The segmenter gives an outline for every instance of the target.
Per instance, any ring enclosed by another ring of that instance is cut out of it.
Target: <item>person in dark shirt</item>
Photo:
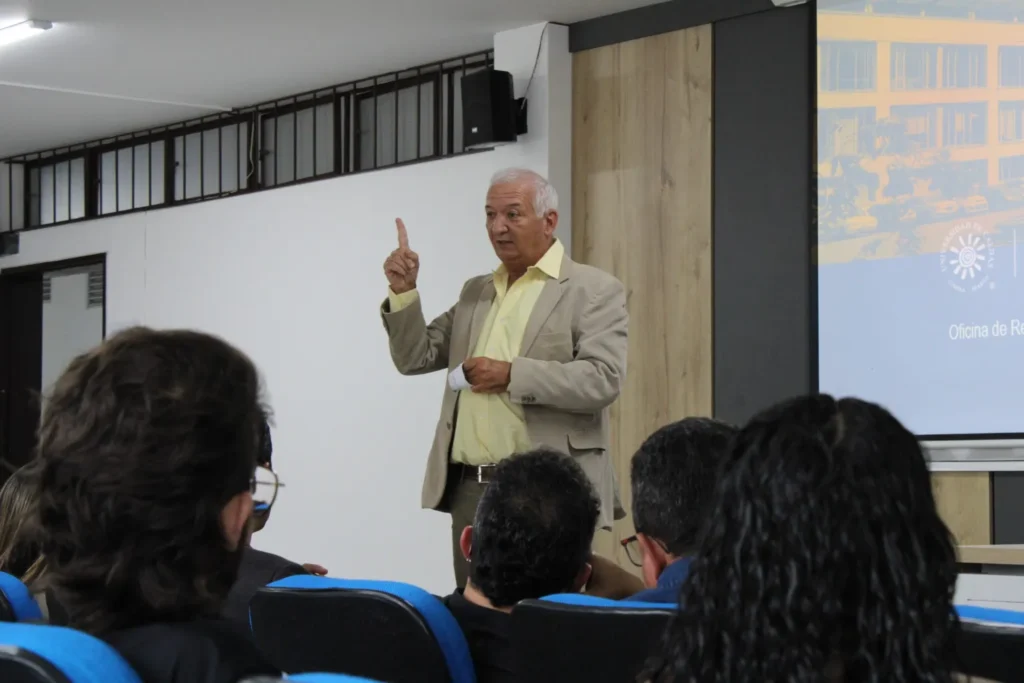
[[[252,548],[249,542],[252,534],[262,530],[267,525],[280,483],[272,467],[273,444],[268,415],[263,414],[260,433],[259,450],[257,461],[257,483],[253,511],[237,578],[228,595],[222,613],[224,617],[247,628],[250,624],[249,604],[258,589],[276,581],[290,576],[311,573],[317,575],[325,575],[328,569],[316,564],[300,565],[277,555]]]
[[[473,525],[462,532],[460,547],[471,567],[465,589],[457,590],[443,600],[466,635],[480,683],[514,683],[520,680],[510,640],[510,611],[520,601],[558,593],[579,592],[592,574],[589,558],[601,503],[583,469],[570,457],[549,449],[541,449],[503,459],[496,467],[493,477],[480,500]]]
[[[681,587],[688,575],[691,557],[696,548],[699,535],[705,524],[711,499],[718,481],[718,471],[727,454],[729,444],[736,431],[733,427],[709,418],[687,418],[657,430],[643,443],[631,462],[632,507],[636,535],[624,541],[628,557],[635,566],[641,567],[646,589],[632,596],[629,600],[662,603],[677,603]]]
[[[255,471],[262,414],[259,373],[249,358],[220,339],[193,331],[159,331],[132,327],[73,360],[49,394],[38,432],[38,479],[34,518],[46,570],[43,585],[52,590],[66,614],[66,624],[107,641],[139,672],[145,683],[234,683],[247,675],[280,675],[240,629],[218,616],[236,578],[256,487]]]
[[[109,633],[105,637],[106,642],[119,651],[144,681],[165,681],[201,683],[234,683],[253,676],[270,675],[279,678],[279,672],[265,662],[252,643],[251,634],[244,628],[231,621],[210,619],[172,624],[159,623]]]

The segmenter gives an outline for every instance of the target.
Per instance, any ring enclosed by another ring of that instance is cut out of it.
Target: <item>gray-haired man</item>
[[[600,526],[610,527],[613,519],[623,517],[607,441],[608,408],[618,397],[626,369],[628,315],[624,287],[616,278],[595,268],[573,262],[555,236],[558,219],[558,196],[548,180],[530,170],[510,169],[494,175],[485,203],[487,233],[501,265],[492,273],[469,279],[454,306],[427,325],[416,286],[420,258],[410,247],[405,224],[398,218],[398,247],[385,260],[384,269],[390,288],[381,312],[395,366],[403,374],[412,375],[444,370],[454,373],[444,391],[434,442],[429,455],[421,502],[424,507],[452,513],[452,547],[457,583],[463,587],[467,573],[458,540],[462,530],[472,522],[478,501],[496,463],[515,453],[544,445],[573,455],[592,481],[601,501]]]

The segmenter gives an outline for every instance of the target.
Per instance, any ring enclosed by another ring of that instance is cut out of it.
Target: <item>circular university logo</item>
[[[994,262],[994,246],[991,238],[978,223],[964,222],[954,226],[947,235],[942,244],[942,250],[939,255],[941,272],[946,275],[948,285],[953,289],[960,292],[974,292],[983,288],[994,289],[995,285],[991,278]]]

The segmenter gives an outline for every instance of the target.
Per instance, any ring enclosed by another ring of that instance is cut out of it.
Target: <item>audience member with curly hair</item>
[[[460,541],[462,552],[470,563],[469,576],[466,587],[445,598],[445,602],[466,634],[480,683],[508,683],[520,680],[510,641],[510,611],[516,603],[557,593],[580,591],[589,579],[591,547],[599,514],[600,502],[592,485],[580,466],[569,456],[547,449],[540,449],[501,460],[478,505],[473,526],[465,528]]]
[[[707,526],[681,597],[681,610],[666,633],[662,649],[641,679],[658,683],[740,683],[833,681],[837,682],[946,683],[953,680],[953,638],[958,626],[952,606],[957,567],[952,537],[937,513],[926,461],[915,437],[882,407],[859,400],[812,396],[785,402],[753,418],[739,433],[728,455]]]
[[[280,673],[266,663],[245,632],[217,616],[236,577],[253,503],[252,491],[261,424],[260,383],[256,368],[244,354],[218,338],[191,331],[158,331],[136,328],[121,332],[93,350],[75,359],[56,383],[46,403],[39,430],[37,519],[48,584],[66,611],[68,625],[95,634],[113,645],[148,683],[232,683],[246,676]]]

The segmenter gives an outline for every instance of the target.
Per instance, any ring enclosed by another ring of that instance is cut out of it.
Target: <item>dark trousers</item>
[[[463,475],[463,468],[453,465],[449,471],[449,478],[446,486],[448,503],[452,524],[452,549],[454,570],[457,588],[464,588],[469,575],[470,563],[461,551],[460,540],[464,528],[473,524],[477,506],[487,485],[478,482],[475,478]]]

